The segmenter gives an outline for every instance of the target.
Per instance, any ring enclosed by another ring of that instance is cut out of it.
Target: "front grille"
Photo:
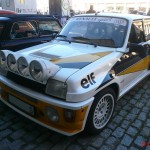
[[[41,93],[45,93],[45,88],[46,86],[42,84],[32,80],[26,78],[11,72],[8,72],[7,74],[7,78],[16,83],[20,85],[36,91]]]

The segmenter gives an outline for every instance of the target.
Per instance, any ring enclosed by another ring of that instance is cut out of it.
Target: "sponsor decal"
[[[90,73],[92,74],[87,75],[87,77],[82,79],[81,82],[81,86],[86,89],[90,87],[90,86],[95,84],[96,83],[94,79],[95,79],[94,72]]]
[[[125,19],[121,19],[120,17],[120,19],[116,18],[106,17],[75,17],[77,18],[72,18],[71,21],[75,21],[90,22],[100,22],[107,23],[111,23],[115,25],[119,25],[126,26],[127,25],[127,21]]]
[[[143,57],[145,58],[141,59],[135,63],[130,66],[126,66],[126,67],[123,71],[116,75],[118,75],[119,76],[131,73],[133,73],[147,69],[148,69],[148,64],[149,66],[148,62],[149,64],[149,56],[146,56],[148,57]]]
[[[96,90],[97,90],[103,86],[104,85],[108,83],[114,79],[115,75],[115,71],[114,70],[110,70],[107,75],[106,75],[104,79],[100,85]]]
[[[50,54],[44,53],[42,51],[38,51],[31,54],[38,57],[42,57],[49,58],[50,61],[55,64],[63,68],[73,68],[80,69],[99,59],[113,52],[108,51],[110,52],[102,52],[94,53],[84,54],[78,55],[67,57],[63,57]]]
[[[98,52],[100,53],[95,53],[85,54],[74,56],[61,58],[52,60],[50,61],[52,62],[57,65],[58,65],[63,68],[73,68],[80,69],[99,59],[106,56],[107,55],[111,53],[112,52]]]

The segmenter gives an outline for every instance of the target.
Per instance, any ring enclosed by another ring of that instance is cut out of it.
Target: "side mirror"
[[[59,33],[53,33],[53,38],[55,38],[58,34]]]
[[[58,35],[58,32],[53,32],[52,35],[53,39],[54,38]]]
[[[130,48],[131,44],[132,43],[128,42],[127,47],[128,48]]]
[[[129,48],[129,51],[132,52],[140,52],[144,49],[146,48],[142,45],[133,43],[128,43],[127,48]]]
[[[146,37],[146,41],[149,41],[150,39],[150,35],[149,33]]]

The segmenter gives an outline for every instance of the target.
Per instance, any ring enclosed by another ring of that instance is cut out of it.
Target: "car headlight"
[[[31,75],[33,79],[37,80],[35,81],[43,82],[44,78],[44,69],[42,65],[39,61],[35,60],[34,60],[30,63],[29,70]]]
[[[64,99],[66,99],[67,89],[67,84],[63,82],[52,79],[49,79],[46,86],[46,92],[45,90],[46,94],[57,97]]]
[[[0,51],[0,67],[2,68],[6,68],[7,66],[7,60],[6,62],[7,58],[7,53],[3,51]]]
[[[10,70],[16,72],[17,70],[17,62],[15,56],[13,54],[9,54],[7,57],[7,65]]]
[[[29,66],[28,68],[29,65],[27,60],[25,59],[27,58],[21,57],[17,60],[17,65],[19,73],[24,76],[29,76]]]

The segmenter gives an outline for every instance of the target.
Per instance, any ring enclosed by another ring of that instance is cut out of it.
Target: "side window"
[[[37,37],[38,35],[36,26],[37,26],[35,21],[18,21],[20,22],[15,22],[12,27],[10,35],[11,39],[15,39],[30,38]]]
[[[52,33],[56,33],[60,32],[61,28],[59,24],[55,21],[39,21],[39,30],[40,36],[51,36],[54,34]]]
[[[144,33],[143,28],[142,21],[135,21],[137,22],[133,22],[133,24],[132,24],[130,33],[129,38],[129,42],[132,43],[139,43],[144,41]]]
[[[150,19],[146,20],[144,20],[144,28],[146,39],[146,41],[150,40]]]

